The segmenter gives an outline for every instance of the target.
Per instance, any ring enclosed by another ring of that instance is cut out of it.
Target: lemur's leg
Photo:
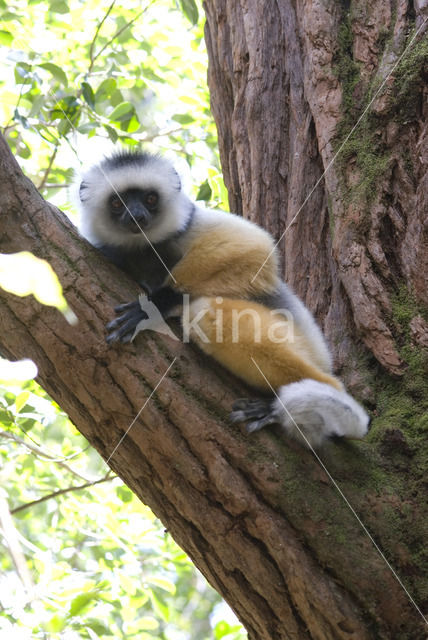
[[[224,298],[201,298],[191,303],[188,309],[184,308],[183,315],[183,332],[203,350],[236,375],[252,386],[265,391],[304,379],[311,379],[328,384],[341,391],[344,387],[338,379],[321,370],[314,362],[310,342],[299,327],[293,323],[293,319],[255,302]]]

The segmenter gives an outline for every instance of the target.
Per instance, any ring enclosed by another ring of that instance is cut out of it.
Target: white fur
[[[116,245],[134,247],[162,241],[182,228],[185,224],[192,206],[190,200],[179,188],[179,180],[171,164],[162,158],[155,156],[144,165],[132,164],[125,167],[104,168],[102,163],[88,170],[80,178],[87,186],[83,191],[84,202],[77,200],[80,214],[79,227],[80,232],[92,245],[111,244],[113,238]],[[153,227],[143,233],[134,234],[114,225],[106,213],[108,199],[112,193],[119,193],[130,188],[155,189],[160,194],[162,212]]]
[[[328,438],[332,436],[343,436],[347,438],[361,439],[367,434],[369,423],[369,417],[365,411],[348,393],[339,391],[329,385],[310,379],[306,379],[301,381],[280,387],[277,398],[273,404],[273,409],[278,418],[280,423],[288,434],[308,446],[308,442],[313,448],[317,448]],[[305,436],[301,436],[300,430]]]

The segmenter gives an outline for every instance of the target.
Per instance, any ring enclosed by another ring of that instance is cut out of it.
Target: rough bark
[[[189,346],[153,335],[142,335],[133,346],[106,347],[104,325],[116,303],[133,298],[136,286],[78,237],[65,216],[44,201],[20,170],[2,138],[0,142],[0,252],[27,250],[48,260],[59,276],[70,304],[79,319],[78,327],[69,326],[56,310],[43,307],[31,298],[19,298],[0,290],[0,349],[9,358],[31,357],[39,366],[38,380],[106,460],[143,405],[137,420],[108,463],[161,519],[214,587],[226,598],[246,627],[252,640],[313,639],[423,638],[420,616],[315,458],[273,430],[249,438],[227,423],[226,415],[234,398],[246,392],[229,374],[219,370]],[[404,543],[411,522],[413,543],[422,545],[423,535],[417,515],[416,500],[369,444],[331,446],[322,454],[329,470],[397,569],[405,572],[406,584],[419,600],[422,573]],[[388,515],[393,507],[404,514],[392,536]],[[177,360],[148,403],[144,404],[175,356]]]
[[[316,315],[334,351],[336,367],[351,388],[370,402],[376,416],[373,440],[377,440],[382,472],[387,468],[406,481],[413,498],[415,521],[423,521],[425,504],[421,481],[427,467],[419,448],[426,445],[426,437],[420,436],[427,409],[427,357],[421,353],[428,346],[427,299],[428,246],[427,191],[428,182],[427,73],[427,3],[396,0],[369,3],[364,0],[338,3],[315,0],[274,2],[206,0],[204,4],[207,18],[205,33],[209,57],[209,82],[212,111],[218,127],[220,153],[231,209],[265,226],[277,237],[285,258],[283,274]],[[364,512],[372,527],[366,507],[380,513],[375,476],[368,481]],[[410,564],[421,562],[419,544],[403,540]],[[381,507],[383,523],[375,524],[376,538],[388,518]],[[309,637],[335,637],[323,631],[320,636],[311,627]],[[398,457],[408,455],[413,462],[412,470]],[[400,57],[418,29],[419,33],[408,51]],[[390,505],[398,517],[402,517],[402,508]],[[417,637],[418,631],[409,631],[409,637]],[[406,575],[410,570],[397,561]],[[401,376],[401,385],[390,381]],[[390,637],[402,637],[395,630]],[[356,125],[355,135],[347,136]]]
[[[427,210],[428,158],[426,40],[426,22],[411,50],[388,78],[403,49],[428,15],[427,3],[398,0],[335,2],[316,0],[274,2],[206,0],[206,38],[209,56],[209,81],[212,109],[219,131],[220,153],[231,209],[266,226],[279,240],[285,255],[285,277],[319,318],[335,352],[337,368],[353,386],[370,398],[366,372],[359,367],[362,352],[374,357],[390,374],[401,375],[407,365],[400,356],[392,314],[393,298],[402,285],[420,303],[427,304],[428,238]],[[383,81],[387,82],[356,131],[333,162],[342,142]],[[428,323],[418,316],[420,346],[428,340]]]

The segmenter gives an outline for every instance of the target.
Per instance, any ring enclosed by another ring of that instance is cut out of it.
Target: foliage
[[[194,0],[182,0],[181,4],[186,18],[171,0],[131,1],[115,0],[111,3],[75,0],[66,3],[61,0],[21,2],[17,0],[7,3],[0,0],[0,41],[2,66],[0,119],[9,143],[25,170],[46,198],[62,192],[56,203],[65,206],[64,187],[68,186],[81,158],[91,159],[114,143],[133,146],[142,142],[159,150],[171,149],[191,165],[195,184],[203,184],[208,176],[210,190],[201,192],[218,204],[225,206],[226,194],[220,175],[216,144],[216,130],[210,113],[206,77],[206,56],[201,23],[196,23],[199,13]]]
[[[0,485],[0,520],[3,532],[4,548],[1,554],[0,597],[2,612],[0,619],[0,638],[11,638],[13,630],[21,630],[20,638],[68,638],[159,638],[166,639],[197,638],[226,638],[230,640],[244,637],[236,625],[227,623],[218,609],[219,597],[205,582],[154,516],[108,468],[60,410],[32,380],[0,387]],[[10,510],[13,526],[8,528],[6,510]]]
[[[357,201],[370,200],[376,192],[375,187],[379,178],[388,167],[389,159],[384,150],[384,145],[378,131],[379,122],[377,117],[370,109],[355,131],[349,135],[359,118],[369,104],[377,88],[378,77],[370,82],[360,74],[360,65],[354,58],[353,46],[354,42],[354,36],[352,28],[352,15],[349,11],[344,13],[338,32],[337,50],[335,58],[335,71],[340,81],[342,88],[342,118],[336,130],[335,147],[336,152],[340,152],[339,161],[343,167],[355,163],[358,174],[355,185],[346,184],[343,195],[347,199],[351,198]]]
[[[24,362],[11,368],[0,361],[0,375],[16,377],[0,384],[0,522],[3,535],[0,582],[0,638],[48,639],[107,638],[233,640],[244,638],[241,626],[152,514],[110,471],[51,399],[29,377]],[[182,160],[181,169],[193,174],[194,195],[215,205],[226,207],[226,194],[220,173],[214,124],[211,117],[205,78],[207,61],[202,34],[201,7],[195,0],[119,1],[110,2],[47,0],[0,0],[0,118],[5,136],[27,175],[34,181],[43,195],[71,213],[67,190],[82,159],[95,162],[112,143],[134,146],[140,143],[160,151],[171,150]],[[38,295],[46,299],[49,284],[44,276],[38,276]],[[19,272],[14,268],[14,277],[6,286],[16,291]],[[23,293],[36,292],[29,284]]]

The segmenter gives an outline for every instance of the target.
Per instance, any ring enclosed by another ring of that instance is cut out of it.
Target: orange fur
[[[204,351],[213,357],[229,370],[252,386],[270,391],[270,387],[253,362],[252,357],[273,387],[278,388],[283,385],[309,378],[328,384],[339,390],[343,390],[343,385],[338,379],[321,370],[314,361],[316,355],[306,337],[295,324],[283,315],[256,303],[242,300],[201,297],[190,305],[190,320],[199,317],[198,325],[203,333],[209,339],[207,343],[197,331],[190,331],[190,337]]]
[[[192,296],[213,296],[218,295],[243,298],[275,291],[279,285],[278,262],[276,251],[269,255],[273,248],[273,240],[266,232],[230,214],[230,221],[226,226],[221,219],[217,225],[212,225],[205,231],[200,233],[191,244],[189,249],[172,271],[175,282],[171,278],[169,284],[183,292],[192,294]],[[250,282],[266,259],[267,260],[254,282]]]

